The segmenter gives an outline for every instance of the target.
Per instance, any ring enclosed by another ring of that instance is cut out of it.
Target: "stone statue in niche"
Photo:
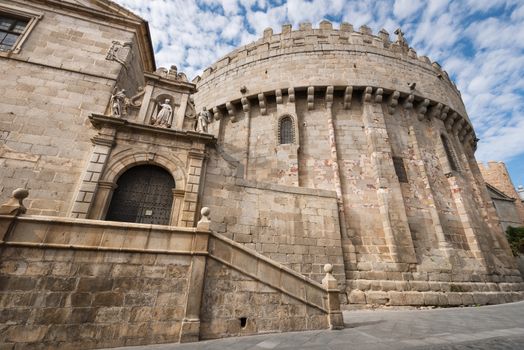
[[[211,121],[211,117],[209,111],[207,111],[206,107],[203,107],[202,111],[198,114],[197,127],[196,131],[206,133],[208,133],[208,126]]]
[[[155,126],[169,128],[171,127],[173,112],[173,110],[170,104],[170,100],[165,98],[164,103],[159,104],[160,109],[157,114],[157,115],[152,117],[151,120],[151,124]]]
[[[115,87],[112,94],[110,101],[111,111],[111,116],[121,118],[127,115],[127,111],[128,99],[125,93],[127,91],[124,89],[119,89]]]

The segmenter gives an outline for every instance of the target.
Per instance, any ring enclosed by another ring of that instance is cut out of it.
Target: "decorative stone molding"
[[[295,92],[294,88],[288,88],[288,100],[290,103],[294,103],[295,101]]]
[[[283,102],[282,94],[282,90],[281,89],[277,89],[276,91],[275,89],[276,103],[278,104],[282,104]]]
[[[363,102],[371,102],[373,88],[369,86],[365,88],[363,95]]]
[[[394,91],[390,96],[388,100],[388,113],[390,114],[394,114],[395,110],[398,105],[398,100],[400,96],[400,92],[398,91]]]
[[[242,108],[244,113],[246,117],[249,117],[250,105],[248,98],[244,97],[242,97],[241,100]]]
[[[226,108],[228,112],[228,114],[230,118],[232,123],[238,122],[237,121],[236,114],[234,105],[230,102],[227,102],[226,104]]]
[[[328,86],[326,89],[326,96],[325,98],[326,102],[326,106],[328,109],[332,107],[333,103],[333,97],[334,87],[332,86]]]
[[[415,95],[411,94],[407,96],[404,101],[403,106],[406,109],[411,109],[413,108],[414,96]]]
[[[106,55],[106,60],[114,61],[120,63],[127,71],[128,69],[127,59],[131,51],[133,46],[133,42],[124,42],[124,43],[117,41],[112,41],[112,44]]]
[[[217,120],[217,121],[221,120],[223,116],[222,113],[218,107],[214,107],[212,110],[213,116],[213,120]]]
[[[267,103],[265,95],[263,93],[259,93],[258,95],[258,99],[260,108],[260,113],[263,115],[267,115]]]
[[[429,99],[425,99],[419,103],[417,107],[417,117],[419,121],[422,121],[425,117],[430,101]]]
[[[352,100],[353,88],[352,86],[347,86],[345,89],[344,93],[343,108],[346,109],[350,109]]]
[[[377,88],[375,91],[374,103],[381,103],[383,99],[383,89],[381,88]]]
[[[307,88],[307,106],[308,110],[310,110],[314,109],[314,89],[316,89],[312,86],[311,86]]]

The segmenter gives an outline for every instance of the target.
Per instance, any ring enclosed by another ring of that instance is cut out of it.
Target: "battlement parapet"
[[[350,51],[372,53],[402,59],[421,66],[431,71],[441,79],[446,81],[457,95],[461,96],[454,82],[450,80],[448,73],[444,71],[438,62],[431,61],[427,56],[418,56],[416,51],[407,44],[400,29],[396,30],[397,40],[391,42],[390,35],[385,29],[381,29],[375,36],[367,25],[361,26],[358,31],[354,30],[352,25],[344,22],[340,24],[339,29],[334,29],[331,22],[325,20],[320,22],[319,28],[313,28],[312,23],[300,23],[298,30],[293,30],[291,24],[284,24],[280,33],[274,33],[272,28],[265,29],[261,38],[254,42],[250,43],[231,52],[209,67],[205,69],[201,76],[196,77],[193,82],[198,83],[214,74],[219,74],[221,71],[231,69],[263,59],[275,56],[312,51]]]

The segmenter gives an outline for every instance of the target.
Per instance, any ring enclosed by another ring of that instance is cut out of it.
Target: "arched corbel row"
[[[331,86],[326,86],[326,104],[331,107],[334,102],[334,91],[343,89],[343,109],[350,109],[352,105],[352,99],[354,90],[362,89],[362,102],[385,103],[388,114],[394,114],[400,104],[406,109],[415,109],[418,121],[429,120],[433,118],[442,120],[447,131],[456,135],[464,143],[475,145],[476,139],[472,127],[466,119],[448,106],[436,101],[398,91],[384,90],[383,88],[369,86],[363,87],[345,86],[341,87]],[[252,104],[258,102],[261,115],[268,115],[267,96],[274,95],[277,104],[294,103],[296,99],[295,92],[296,86],[285,90],[279,89],[259,93],[248,96],[243,96],[239,99],[211,108],[214,120],[219,120],[224,117],[223,111],[227,110],[227,114],[231,118],[231,122],[237,122],[237,108],[241,107],[247,117],[251,111]],[[306,90],[307,110],[315,109],[314,102],[315,86],[298,87]],[[287,91],[287,99],[283,98]]]

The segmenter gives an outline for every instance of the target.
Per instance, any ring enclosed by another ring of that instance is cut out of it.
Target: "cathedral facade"
[[[474,156],[477,139],[458,90],[438,63],[416,53],[398,29],[392,41],[385,29],[374,35],[366,25],[357,29],[343,22],[337,30],[325,20],[316,29],[306,22],[296,29],[286,24],[278,35],[268,28],[259,40],[225,55],[192,81],[175,67],[157,69],[147,22],[110,0],[0,0],[0,116],[0,190],[1,282],[0,298],[3,311],[1,342],[13,345],[87,348],[195,340],[256,333],[344,327],[339,305],[426,306],[483,305],[521,300],[524,294],[520,274]]]

